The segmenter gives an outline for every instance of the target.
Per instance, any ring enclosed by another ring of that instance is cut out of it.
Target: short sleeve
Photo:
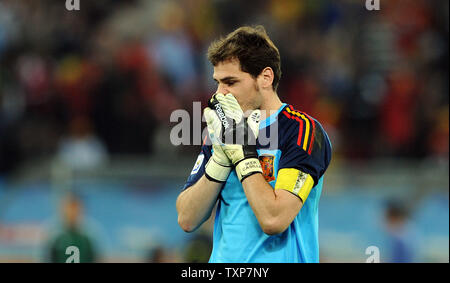
[[[326,133],[318,122],[309,116],[304,116],[303,118],[296,121],[289,121],[291,122],[286,130],[287,133],[286,138],[282,146],[282,152],[279,165],[279,170],[286,168],[293,168],[310,175],[316,185],[326,170],[331,160],[331,144]]]

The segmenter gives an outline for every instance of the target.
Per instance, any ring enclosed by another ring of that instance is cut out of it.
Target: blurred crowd
[[[163,1],[113,0],[81,1],[81,10],[67,11],[63,0],[1,0],[0,5],[0,176],[7,176],[26,161],[58,154],[73,166],[85,168],[105,161],[110,154],[153,154],[157,129],[171,127],[170,114],[176,109],[192,110],[192,101],[204,101],[216,90],[212,77],[212,68],[206,58],[206,51],[211,41],[242,25],[262,24],[281,52],[282,76],[278,93],[282,100],[318,119],[330,134],[335,154],[343,158],[366,160],[376,157],[411,158],[420,159],[430,157],[448,158],[449,141],[448,96],[448,1],[405,0],[381,1],[381,11],[367,11],[362,0],[333,1],[329,0],[274,0],[270,1],[202,0]]]

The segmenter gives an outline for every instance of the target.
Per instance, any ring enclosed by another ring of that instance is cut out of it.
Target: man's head
[[[208,50],[208,58],[214,67],[214,73],[213,78],[218,84],[217,92],[225,94],[232,93],[237,99],[244,111],[252,109],[259,109],[266,93],[275,93],[281,76],[280,57],[279,51],[270,39],[261,25],[256,27],[242,27],[229,34],[224,38],[214,41],[210,46]]]
[[[62,211],[63,219],[67,227],[74,228],[78,225],[81,217],[82,211],[82,203],[80,198],[76,195],[71,193],[64,198],[62,204]]]

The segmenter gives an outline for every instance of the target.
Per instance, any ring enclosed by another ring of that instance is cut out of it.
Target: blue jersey
[[[242,186],[233,170],[224,184],[220,193],[215,217],[213,239],[213,249],[209,262],[216,263],[224,262],[228,263],[237,262],[241,263],[254,262],[278,262],[282,263],[291,262],[319,262],[318,215],[318,206],[323,184],[323,176],[331,160],[331,143],[326,133],[319,122],[305,113],[296,110],[290,105],[283,104],[281,108],[260,123],[260,133],[258,139],[257,149],[263,172],[264,178],[274,189],[276,184],[279,170],[286,168],[293,168],[310,175],[314,183],[300,211],[288,228],[282,233],[275,235],[264,234],[248,202]],[[204,168],[212,153],[212,145],[203,145],[202,150],[192,171],[185,185],[184,189],[196,183],[204,173]],[[276,132],[273,127],[278,127]]]

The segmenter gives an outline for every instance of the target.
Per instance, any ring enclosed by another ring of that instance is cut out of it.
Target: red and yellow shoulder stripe
[[[312,149],[314,141],[315,121],[309,115],[303,112],[294,109],[291,104],[289,105],[282,111],[284,115],[290,119],[295,120],[299,123],[299,131],[297,143],[305,151],[309,154],[311,154]]]

